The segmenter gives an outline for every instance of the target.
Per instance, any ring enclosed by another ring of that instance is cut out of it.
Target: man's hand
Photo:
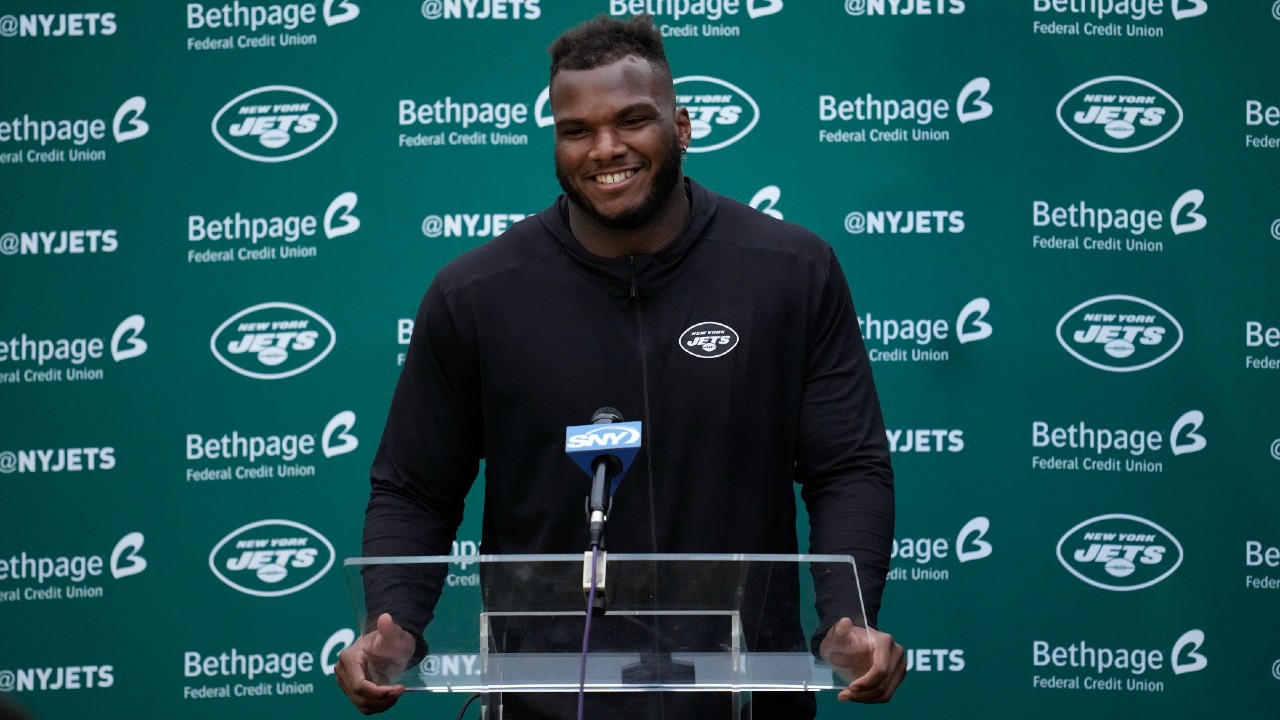
[[[820,645],[819,654],[843,678],[850,681],[849,685],[839,693],[838,700],[866,703],[881,703],[889,701],[907,673],[904,648],[891,635],[875,630],[858,627],[848,618],[843,618],[830,629]]]
[[[366,715],[385,711],[393,705],[407,689],[403,685],[388,684],[403,673],[417,646],[414,637],[394,623],[390,615],[384,612],[377,620],[376,629],[364,634],[339,654],[335,675],[339,686],[358,709]]]

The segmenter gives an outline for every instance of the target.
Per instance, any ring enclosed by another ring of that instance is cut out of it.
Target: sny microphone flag
[[[610,455],[616,457],[621,463],[621,469],[613,478],[611,493],[616,490],[618,482],[627,471],[641,446],[642,424],[639,420],[629,422],[572,426],[566,428],[565,451],[588,476],[594,475],[593,466],[596,459]]]

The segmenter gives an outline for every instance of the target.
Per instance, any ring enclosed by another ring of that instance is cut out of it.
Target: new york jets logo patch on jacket
[[[686,329],[679,338],[679,345],[683,350],[694,357],[703,358],[714,358],[724,356],[730,352],[738,345],[740,338],[737,332],[728,326],[717,322],[700,322]]]

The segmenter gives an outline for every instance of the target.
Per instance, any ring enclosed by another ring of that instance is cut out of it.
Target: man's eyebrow
[[[661,110],[655,102],[638,102],[622,107],[613,114],[615,118],[623,117],[637,112],[658,114]],[[556,127],[569,127],[587,124],[586,118],[571,117],[567,117],[558,120],[554,123]]]
[[[623,116],[638,112],[659,112],[659,108],[655,103],[649,102],[637,102],[622,108],[615,114],[618,116]]]

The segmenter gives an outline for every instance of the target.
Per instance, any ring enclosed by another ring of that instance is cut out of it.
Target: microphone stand
[[[584,555],[583,587],[584,595],[592,600],[591,613],[595,616],[604,615],[607,609],[606,588],[607,553],[605,549],[605,527],[607,520],[607,511],[605,497],[605,491],[608,481],[610,464],[606,458],[601,458],[594,463],[593,481],[588,502],[589,530],[589,549]]]

